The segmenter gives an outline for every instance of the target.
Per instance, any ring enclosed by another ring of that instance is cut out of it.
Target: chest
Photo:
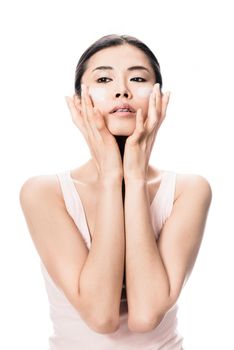
[[[100,190],[93,186],[75,183],[75,187],[81,200],[85,216],[91,243],[94,235],[97,207],[99,204],[99,196]],[[148,199],[150,205],[151,205],[158,191],[162,181],[155,181],[148,184],[147,183]],[[175,189],[175,201],[181,191],[181,182],[177,176],[177,181]],[[126,285],[125,272],[123,278],[123,283],[121,299],[124,300],[126,299]]]
[[[87,225],[91,241],[93,237],[94,233],[96,217],[97,207],[99,204],[99,198],[98,198],[100,191],[99,189],[91,186],[84,186],[77,184],[75,184],[76,189],[79,195],[83,207]],[[151,205],[152,202],[156,195],[160,185],[160,182],[156,182],[147,185],[148,197],[149,204]]]

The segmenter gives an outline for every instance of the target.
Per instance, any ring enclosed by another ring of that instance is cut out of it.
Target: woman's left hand
[[[160,91],[160,84],[155,84],[152,92],[150,96],[149,101],[148,114],[144,123],[143,121],[142,108],[138,108],[136,115],[136,127],[132,135],[127,138],[125,145],[123,162],[124,178],[126,180],[146,180],[147,176],[148,164],[152,148],[158,131],[166,115],[166,111],[169,100],[170,94],[169,92],[165,93],[165,94]]]

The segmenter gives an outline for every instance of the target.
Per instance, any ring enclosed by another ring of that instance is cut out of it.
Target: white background
[[[180,297],[178,318],[180,332],[184,335],[185,350],[208,350],[233,349],[233,277],[234,256],[233,251],[233,158],[233,97],[234,60],[233,47],[233,14],[230,1],[131,1],[16,1],[1,1],[0,16],[1,54],[0,75],[1,92],[0,117],[1,180],[0,184],[1,218],[0,266],[1,270],[1,328],[0,349],[47,349],[47,339],[52,331],[46,292],[39,265],[39,258],[31,239],[19,203],[19,191],[24,181],[31,176],[43,174],[52,174],[79,166],[90,158],[89,150],[82,135],[72,121],[63,96],[73,94],[73,87],[75,67],[80,56],[87,47],[104,34],[127,34],[138,37],[153,50],[161,65],[164,89],[172,91],[166,118],[157,137],[150,163],[162,169],[170,169],[178,172],[201,174],[209,180],[213,191],[213,197],[202,245],[193,272]]]

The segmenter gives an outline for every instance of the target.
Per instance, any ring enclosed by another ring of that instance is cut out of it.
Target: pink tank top
[[[68,300],[61,289],[55,284],[41,260],[41,269],[44,279],[50,307],[50,316],[53,324],[54,332],[49,338],[49,346],[48,350],[149,350],[183,350],[182,346],[183,338],[177,330],[177,313],[178,307],[176,303],[166,314],[162,321],[154,330],[144,333],[131,332],[128,328],[127,322],[126,299],[122,298],[120,308],[120,327],[116,332],[107,334],[101,334],[96,332],[89,328],[79,315],[79,313]],[[158,190],[150,207],[152,223],[157,240],[161,229],[165,221],[170,215],[173,205],[175,191],[176,173],[169,171],[162,172],[162,179]],[[91,244],[89,232],[85,214],[83,206],[77,190],[71,176],[70,171],[68,171],[57,174],[59,180],[67,210],[80,231],[89,250]]]

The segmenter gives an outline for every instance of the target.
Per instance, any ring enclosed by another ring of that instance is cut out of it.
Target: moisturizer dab
[[[136,92],[139,97],[149,97],[152,91],[153,91],[153,87],[147,86],[144,87],[144,86],[140,87],[136,90]]]
[[[102,102],[106,100],[106,90],[105,88],[97,87],[91,87],[88,89],[89,93],[94,101],[98,101]]]

